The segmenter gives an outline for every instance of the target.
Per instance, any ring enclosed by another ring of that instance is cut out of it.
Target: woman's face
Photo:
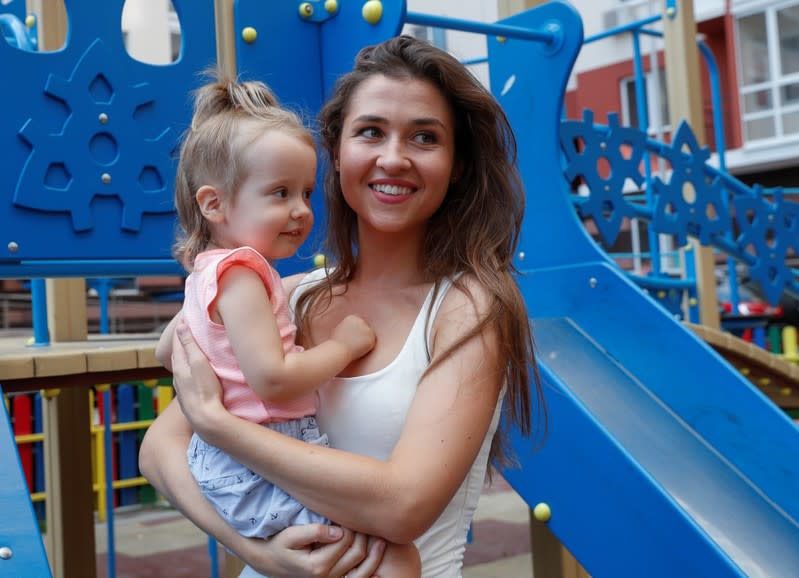
[[[336,164],[345,200],[358,216],[360,234],[370,231],[389,233],[422,234],[427,222],[442,203],[452,179],[455,161],[454,122],[452,110],[438,88],[425,80],[410,78],[392,78],[376,75],[361,83],[352,94],[344,120]]]

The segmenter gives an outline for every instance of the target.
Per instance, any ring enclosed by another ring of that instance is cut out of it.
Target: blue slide
[[[783,413],[713,351],[669,317],[609,265],[600,265],[537,271],[522,282],[531,313],[549,413],[549,429],[541,450],[531,451],[529,440],[516,440],[515,449],[522,468],[505,471],[506,478],[531,507],[542,501],[552,507],[551,529],[594,577],[727,577],[799,577],[799,430]]]
[[[488,39],[492,91],[497,95],[515,129],[521,171],[527,192],[526,216],[517,259],[520,284],[531,316],[548,411],[548,430],[538,445],[513,433],[513,445],[520,467],[507,469],[503,475],[531,507],[543,501],[551,507],[550,529],[595,578],[756,577],[783,578],[799,574],[799,428],[735,369],[629,281],[588,236],[575,214],[561,168],[558,135],[562,101],[568,75],[582,43],[582,20],[568,4],[551,2],[504,20],[504,24],[549,31],[554,35],[548,43]]]

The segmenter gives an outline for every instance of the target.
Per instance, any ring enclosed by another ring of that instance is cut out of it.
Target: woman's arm
[[[373,543],[367,552],[367,537],[339,527],[315,524],[288,528],[268,541],[243,537],[232,529],[217,513],[201,493],[187,466],[186,451],[192,432],[177,403],[171,403],[149,428],[142,443],[139,459],[142,473],[170,503],[187,516],[194,524],[229,548],[257,571],[275,577],[312,577],[338,578],[346,573],[352,578],[360,577],[368,578],[379,563],[385,543]]]
[[[171,363],[172,349],[175,333],[175,329],[182,316],[180,310],[170,321],[166,327],[162,332],[155,350],[155,355],[157,359],[170,372],[172,368]]]
[[[382,536],[393,542],[406,543],[421,535],[438,517],[461,484],[478,453],[495,411],[504,373],[497,361],[497,336],[491,329],[468,341],[421,380],[398,443],[386,462],[333,449],[308,445],[239,419],[227,413],[219,401],[218,384],[185,327],[178,329],[180,354],[173,362],[182,403],[203,437],[288,491],[306,506],[346,526],[362,532]],[[469,332],[485,309],[484,293],[476,288],[474,303],[461,291],[450,291],[434,323],[433,359]],[[191,383],[191,387],[179,388],[183,383]]]

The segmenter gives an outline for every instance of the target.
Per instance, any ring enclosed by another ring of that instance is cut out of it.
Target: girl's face
[[[259,252],[267,259],[280,259],[292,256],[307,237],[313,224],[313,214],[310,207],[310,197],[315,185],[317,160],[314,147],[298,137],[278,131],[269,131],[259,136],[244,148],[240,168],[245,176],[236,195],[223,201],[224,223],[215,233],[215,238],[222,247],[250,246]]]
[[[345,200],[358,216],[360,230],[422,235],[429,219],[440,206],[446,194],[454,173],[455,155],[453,112],[441,92],[429,81],[412,78],[392,78],[376,75],[361,83],[352,94],[344,120],[336,164]]]

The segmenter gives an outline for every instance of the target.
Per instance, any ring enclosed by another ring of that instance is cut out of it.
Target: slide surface
[[[0,403],[0,470],[0,510],[3,521],[0,525],[0,576],[24,576],[32,578],[50,578],[51,575],[41,536],[23,475],[18,453],[5,404]],[[2,401],[3,391],[0,387],[0,402]]]
[[[545,501],[552,508],[550,527],[594,577],[655,576],[714,576],[785,577],[799,574],[799,429],[767,398],[703,342],[671,318],[610,265],[601,263],[528,272],[520,281],[530,310],[549,413],[549,430],[540,450],[532,452],[529,441],[515,439],[514,446],[521,468],[507,470],[504,475],[531,507]]]

